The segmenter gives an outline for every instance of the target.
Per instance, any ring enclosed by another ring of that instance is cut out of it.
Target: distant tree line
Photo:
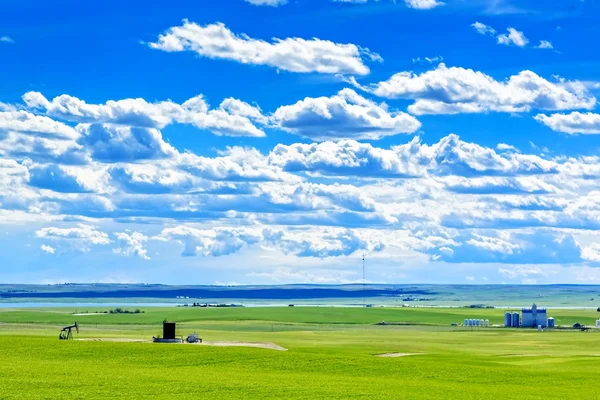
[[[112,309],[107,313],[114,314],[138,314],[143,313],[145,312],[139,309],[135,309],[134,311],[127,310],[119,307],[118,308]]]

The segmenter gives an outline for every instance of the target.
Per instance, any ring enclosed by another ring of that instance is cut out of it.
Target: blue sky
[[[365,1],[293,0],[249,0],[149,2],[104,1],[101,7],[75,1],[59,0],[52,2],[27,1],[0,5],[0,241],[2,282],[143,282],[212,284],[339,283],[360,281],[361,255],[368,255],[368,281],[392,283],[587,283],[600,281],[600,186],[600,113],[598,109],[600,56],[595,41],[600,4],[590,1],[429,0]]]

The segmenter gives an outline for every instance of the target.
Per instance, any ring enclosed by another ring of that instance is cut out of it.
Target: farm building
[[[547,326],[547,312],[546,308],[537,307],[535,303],[531,308],[522,308],[522,327],[536,327],[540,326],[545,327]]]

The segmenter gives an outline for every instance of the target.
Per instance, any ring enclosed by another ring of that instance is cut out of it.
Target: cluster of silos
[[[477,319],[465,319],[464,322],[464,326],[469,327],[489,327],[489,320]]]
[[[517,328],[521,326],[520,318],[520,314],[517,312],[506,312],[505,315],[504,322],[504,326],[507,327],[513,327]]]
[[[516,312],[505,312],[504,325],[506,327],[511,327],[518,328],[522,326],[524,327],[526,326],[530,327],[532,325],[527,325],[525,320],[521,321],[520,313]],[[542,322],[546,322],[546,324],[540,323],[536,323],[533,327],[541,326],[542,327],[555,328],[555,320],[553,317],[549,317],[546,321],[543,320]]]

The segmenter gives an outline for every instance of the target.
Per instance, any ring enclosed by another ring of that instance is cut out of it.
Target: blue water
[[[166,303],[162,302],[152,303],[139,303],[131,302],[105,303],[53,302],[0,302],[0,309],[39,308],[66,308],[75,309],[83,313],[87,308],[94,309],[107,309],[117,307],[125,307],[129,309],[143,307],[174,307],[183,306],[183,303]],[[246,307],[287,307],[289,303],[262,303],[254,302],[250,303],[244,302],[238,303]],[[296,307],[362,307],[361,305],[353,304],[312,304],[295,304]],[[192,303],[186,303],[189,305]]]
[[[124,302],[116,303],[78,303],[70,302],[72,303],[54,302],[0,302],[0,308],[58,308],[65,307],[77,309],[88,308],[98,308],[121,307],[128,307],[132,308],[137,307],[175,307],[181,304],[175,303],[122,303]]]

